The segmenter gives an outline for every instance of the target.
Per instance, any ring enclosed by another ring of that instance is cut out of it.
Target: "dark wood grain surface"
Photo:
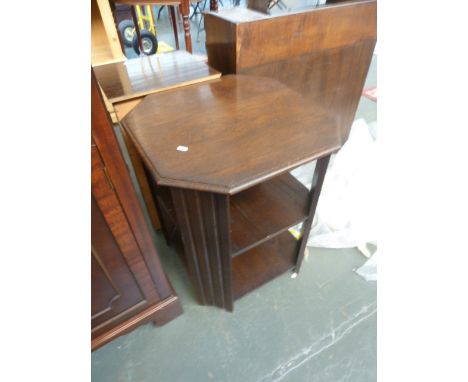
[[[115,112],[119,121],[142,100],[146,94],[155,93],[219,78],[221,74],[186,52],[178,51],[157,55],[141,57],[123,62],[95,66],[95,72],[100,86],[107,98],[113,104],[108,108]],[[122,131],[126,146],[149,214],[153,224],[153,229],[159,229],[159,219],[151,196],[148,187],[148,182],[142,170],[140,156],[136,155],[131,140],[127,139],[127,135]]]
[[[377,2],[373,0],[345,1],[339,3],[294,13],[270,16],[246,9],[231,9],[205,14],[206,42],[209,65],[225,74],[246,74],[274,78],[301,94],[311,108],[321,107],[334,116],[338,126],[339,138],[341,145],[347,140],[364,84],[376,41],[376,16]]]
[[[308,215],[309,192],[298,180],[288,173],[286,173],[232,196],[230,200],[230,235],[232,256],[236,256],[269,239],[306,219]],[[169,187],[160,186],[153,188],[153,192],[158,202],[161,212],[164,216],[167,228],[165,235],[173,237],[178,224],[175,218],[175,210]]]
[[[290,174],[286,173],[237,194],[231,198],[231,239],[232,255],[236,256],[256,245],[271,238],[306,219],[308,215],[308,190]]]
[[[181,305],[163,271],[139,202],[102,99],[95,77],[92,72],[91,98],[92,102],[91,176],[92,206],[91,264],[92,276],[91,292],[92,312],[91,322],[92,350],[96,349],[119,335],[127,332],[136,326],[151,320],[159,325],[164,323],[182,313]]]
[[[233,299],[235,300],[276,277],[288,270],[294,268],[298,252],[299,242],[287,231],[273,239],[260,245],[241,255],[236,257],[232,261],[232,281]]]
[[[144,161],[160,185],[179,187],[229,194],[233,194],[280,174],[299,165],[335,151],[340,147],[340,142],[337,121],[319,107],[312,107],[306,103],[301,95],[273,79],[251,76],[225,76],[218,80],[148,96],[123,119],[122,125],[130,135]],[[178,151],[179,146],[186,146],[189,151]]]
[[[231,281],[231,265],[229,232],[230,228],[229,205],[229,196],[178,188],[171,188],[171,192],[179,230],[182,239],[184,255],[190,276],[194,284],[199,302],[205,305],[214,305],[232,312],[233,308]]]
[[[220,77],[220,73],[185,51],[177,51],[161,54],[141,57],[134,59],[121,62],[95,66],[94,69],[99,84],[107,98],[112,103],[119,102],[170,89],[176,86],[183,86]]]
[[[148,182],[148,180],[144,172],[144,167],[140,157],[134,146],[132,142],[128,137],[125,130],[121,129],[123,139],[125,143],[128,153],[131,162],[135,172],[135,176],[139,184],[142,196],[145,202],[148,213],[152,224],[154,229],[156,230],[160,228],[160,222]]]
[[[138,245],[151,273],[153,281],[164,280],[158,284],[159,295],[163,297],[171,295],[172,291],[162,269],[158,256],[155,256],[156,251],[152,237],[147,224],[125,162],[112,126],[109,115],[106,110],[96,81],[93,74],[92,99],[92,137],[99,151],[99,153],[105,165],[109,178],[123,208]]]
[[[337,151],[347,139],[376,42],[376,2],[372,0],[343,2],[306,11],[274,16],[269,16],[246,10],[234,9],[206,15],[207,47],[210,65],[228,75],[216,81],[149,96],[124,119],[122,123],[143,159],[154,188],[170,187],[171,197],[160,196],[158,204],[169,206],[164,215],[165,224],[175,232],[172,236],[183,250],[183,256],[200,302],[231,310],[233,301],[289,269],[299,270],[331,152]],[[313,179],[314,189],[309,193],[287,174],[288,169],[318,159]],[[292,224],[304,222],[302,237],[297,241],[287,230]]]
[[[139,302],[144,301],[144,297],[130,269],[127,264],[126,258],[128,249],[122,250],[119,245],[94,197],[92,197],[92,219],[91,230],[92,242],[91,259],[92,293],[91,300],[92,304],[91,319],[93,328],[132,308]],[[119,212],[118,202],[112,212]],[[119,227],[125,233],[127,232],[124,227]],[[116,229],[115,223],[112,228]]]

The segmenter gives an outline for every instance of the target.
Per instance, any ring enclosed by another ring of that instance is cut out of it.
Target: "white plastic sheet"
[[[377,252],[375,252],[370,259],[366,261],[366,263],[356,270],[356,273],[360,275],[362,277],[367,281],[377,281]]]
[[[331,160],[323,186],[310,236],[308,242],[308,246],[332,248],[351,248],[370,242],[375,243],[377,239],[376,218],[377,202],[376,177],[377,171],[376,144],[371,135],[367,124],[362,118],[354,122],[348,140],[337,154]],[[315,163],[295,170],[291,173],[306,186],[310,187],[314,167]]]

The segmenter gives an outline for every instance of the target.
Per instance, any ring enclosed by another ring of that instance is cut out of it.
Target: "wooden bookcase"
[[[91,54],[92,66],[100,65],[107,63],[124,61],[125,59],[120,43],[118,34],[112,14],[109,0],[91,0]]]
[[[330,155],[340,147],[332,119],[318,109],[310,111],[299,95],[274,80],[250,76],[224,76],[220,80],[148,96],[123,119],[122,126],[142,159],[166,240],[178,250],[186,265],[200,303],[232,310],[234,301],[261,285],[292,268],[299,270]],[[289,171],[315,159],[317,163],[310,191],[291,175]],[[290,227],[303,223],[303,236],[297,240],[289,231]],[[199,111],[202,104],[208,107],[215,105],[208,118]],[[178,151],[178,143],[186,143],[187,150]],[[181,104],[185,104],[184,113],[176,113]],[[272,99],[277,102],[276,111],[271,110]]]
[[[209,287],[201,286],[198,292],[200,303],[220,306],[232,311],[232,302],[258,287],[289,270],[299,270],[303,256],[310,227],[326,171],[329,155],[319,159],[315,177],[315,185],[310,191],[288,172],[240,192],[225,199],[228,206],[228,217],[227,230],[224,234],[230,242],[224,245],[226,253],[220,253],[219,268],[213,258],[213,251],[208,242],[216,237],[222,237],[222,225],[208,227],[209,215],[220,213],[216,204],[212,207],[201,200],[214,199],[218,196],[205,193],[199,195],[165,186],[157,186],[155,178],[147,170],[163,227],[163,232],[168,244],[174,246],[184,261],[190,273],[199,273],[199,276],[191,275],[195,285],[209,284]],[[193,259],[188,259],[191,245],[200,247],[206,258],[199,261],[196,253]],[[301,238],[296,238],[288,229],[301,223],[305,226]],[[216,303],[216,295],[227,287],[228,302]],[[225,286],[215,285],[214,277],[210,273],[222,272]],[[199,222],[206,232],[194,235],[196,229],[187,227]],[[225,270],[221,269],[223,255],[228,265]],[[188,204],[198,207],[198,213],[189,207],[183,210]]]
[[[291,175],[287,173],[237,194],[232,197],[230,207],[232,275],[233,296],[234,300],[286,271],[295,267],[299,249],[301,243],[287,230],[292,226],[304,222],[308,217],[309,191]]]
[[[290,14],[270,16],[243,9],[228,9],[205,14],[206,42],[209,65],[224,74],[219,80],[148,96],[123,119],[122,126],[141,158],[154,196],[166,240],[181,253],[200,303],[232,310],[235,300],[289,269],[300,269],[307,241],[330,156],[341,148],[348,138],[376,42],[376,0],[351,0]],[[307,190],[289,174],[290,170],[317,159],[311,190]],[[302,222],[302,237],[298,241],[289,233],[288,228]],[[278,32],[285,43],[278,44]]]
[[[232,262],[232,299],[236,300],[257,287],[296,266],[300,248],[300,242],[287,229],[304,222],[309,218],[310,194],[318,189],[310,191],[289,173],[286,173],[229,197],[229,211],[230,251],[229,256]],[[184,259],[185,254],[173,200],[170,187],[157,186],[155,180],[151,177],[153,191],[166,229],[164,233],[169,244],[176,243],[175,245]]]

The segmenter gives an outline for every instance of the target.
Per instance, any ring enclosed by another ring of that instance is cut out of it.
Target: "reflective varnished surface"
[[[152,93],[170,89],[175,86],[182,86],[217,78],[220,78],[220,73],[210,67],[190,54],[184,51],[176,51],[174,52],[142,57],[122,62],[107,64],[94,67],[95,74],[99,84],[110,102],[114,103],[143,96]]]
[[[92,72],[91,83],[92,116],[91,175],[92,208],[91,235],[91,290],[92,312],[91,323],[92,349],[96,349],[104,344],[142,324],[152,320],[159,326],[183,313],[181,305],[163,271],[143,213],[112,126],[104,105],[94,74]]]
[[[357,1],[340,1],[334,4],[313,8],[298,12],[293,11],[271,16],[250,10],[233,9],[205,14],[206,42],[209,65],[225,74],[245,74],[271,78],[277,80],[301,94],[307,101],[310,108],[321,107],[334,116],[338,122],[342,145],[347,139],[362,91],[376,41],[376,14],[377,2],[373,0],[359,0]]]
[[[147,96],[121,123],[131,137],[146,164],[156,177],[158,184],[228,194],[233,194],[297,166],[335,151],[341,146],[335,119],[320,108],[308,105],[299,93],[273,79],[250,76],[223,76],[220,80]]]

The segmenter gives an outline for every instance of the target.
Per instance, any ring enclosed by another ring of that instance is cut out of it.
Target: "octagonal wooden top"
[[[297,166],[338,150],[340,146],[338,123],[335,118],[314,105],[307,104],[301,95],[275,80],[261,77],[238,75],[229,75],[215,81],[190,86],[148,96],[123,119],[122,124],[130,136],[159,185],[171,186],[227,194],[233,194],[287,171]]]

